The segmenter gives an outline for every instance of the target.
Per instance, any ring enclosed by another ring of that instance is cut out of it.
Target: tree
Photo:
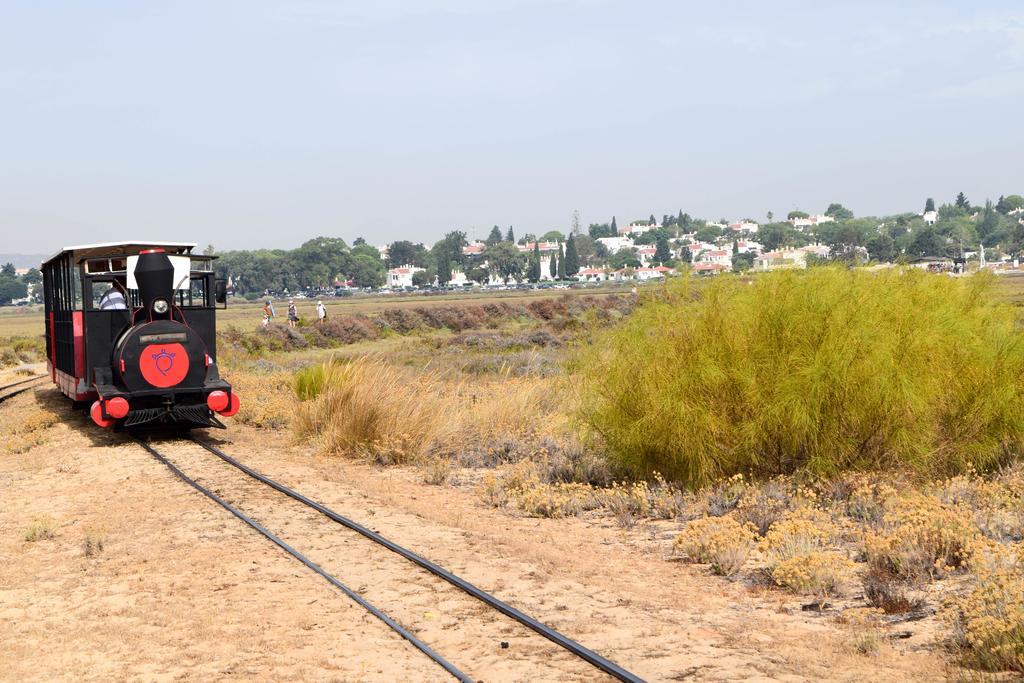
[[[488,237],[485,241],[485,244],[490,245],[496,244],[502,241],[502,233],[498,225],[494,225]]]
[[[1001,197],[996,207],[997,210],[1004,215],[1024,208],[1024,198],[1020,195],[1015,194],[1004,197]]]
[[[428,254],[426,249],[423,244],[415,244],[410,241],[401,240],[391,243],[388,247],[387,265],[391,268],[399,267],[405,265],[412,265],[420,267],[426,267]]]
[[[993,235],[999,230],[1000,226],[999,216],[995,209],[991,200],[986,200],[981,221],[977,225],[977,233],[983,244],[987,242],[987,238]]]
[[[566,279],[565,256],[564,245],[560,243],[559,248],[557,270],[557,278],[560,282]]]
[[[678,222],[681,230],[686,231],[690,228],[693,222],[692,218],[689,214],[681,213]]]
[[[549,266],[548,273],[551,279],[557,279],[558,275],[558,257],[557,252],[552,252],[549,261]]]
[[[866,246],[870,259],[880,262],[890,262],[894,261],[897,254],[896,244],[894,239],[888,235],[884,234],[878,234],[869,239]]]
[[[383,285],[385,280],[385,269],[378,255],[373,256],[363,253],[353,257],[347,273],[356,287],[379,287]]]
[[[652,213],[649,218],[648,223],[649,226],[653,226],[657,225],[657,222],[655,217]]]
[[[673,260],[667,236],[661,235],[656,243],[656,249],[654,257],[655,260],[663,265]]]
[[[204,249],[202,253],[206,256],[211,256],[215,255],[215,249],[212,244],[208,244]]]
[[[872,235],[877,233],[877,228],[875,222],[867,219],[853,219],[842,222],[826,223],[818,228],[818,239],[831,248],[833,258],[850,260],[857,258],[858,254],[862,254],[859,248],[864,247]]]
[[[21,278],[24,283],[33,285],[41,283],[43,279],[41,272],[33,267],[28,269],[28,270]]]
[[[773,251],[789,243],[792,229],[788,224],[782,223],[770,223],[760,228],[758,234],[758,239],[762,244],[766,251]]]
[[[501,278],[506,284],[510,278],[518,279],[521,275],[525,264],[525,257],[519,251],[513,242],[505,241],[498,244],[488,247],[485,253],[491,273]]]
[[[609,236],[616,236],[618,232],[617,227],[616,219],[613,215],[610,227],[611,229],[611,233],[613,233]]]
[[[442,251],[438,254],[436,266],[437,279],[440,286],[446,285],[452,279],[452,264],[449,253]]]
[[[577,274],[579,270],[580,262],[579,256],[576,245],[576,236],[571,234],[566,241],[565,250],[565,273],[569,276],[573,276]]]
[[[506,234],[505,241],[515,244],[515,239],[513,229],[514,228],[510,225]]]
[[[615,236],[615,230],[609,223],[603,223],[601,224],[590,224],[588,228],[588,235],[593,239],[611,237]]]
[[[741,272],[749,270],[753,267],[754,255],[752,252],[745,252],[745,253],[733,255],[732,264],[732,268],[734,272]]]
[[[609,256],[608,263],[610,268],[617,270],[627,267],[640,267],[641,263],[634,249],[624,247],[614,254]]]
[[[936,211],[935,203],[933,198],[929,197],[926,201],[924,212],[926,213]]]
[[[596,247],[594,240],[587,235],[578,235],[573,238],[574,248],[578,256],[578,263],[580,266],[585,265],[591,265],[591,262],[595,255]]]
[[[532,283],[535,283],[539,281],[541,277],[541,269],[539,243],[534,242],[534,247],[527,271],[527,280]]]
[[[462,249],[469,244],[463,231],[453,231],[446,234],[444,238],[436,243],[430,250],[437,270],[439,279],[446,275],[445,279],[439,280],[442,284],[447,283],[450,279],[451,268],[457,265],[465,265],[467,258]],[[442,269],[442,263],[447,264]]]
[[[353,243],[353,247],[366,244],[366,240],[362,237],[360,236],[355,239]]]
[[[564,240],[565,236],[560,231],[556,230],[551,230],[541,236],[539,240],[550,242],[560,242]]]
[[[3,270],[0,274],[0,304],[5,304],[9,303],[13,300],[23,298],[27,295],[27,285],[14,276],[7,273],[5,265]]]
[[[697,241],[713,241],[722,235],[722,229],[715,226],[706,225],[695,231],[694,236]]]
[[[970,210],[970,202],[966,197],[963,192],[958,192],[955,202],[955,206],[966,211]]]
[[[489,279],[489,273],[487,269],[481,266],[475,266],[466,271],[467,279],[478,283],[482,285],[487,283]]]
[[[920,230],[915,234],[908,250],[909,254],[916,257],[933,256],[943,255],[946,245],[944,240],[933,227],[928,226]]]
[[[364,242],[364,243],[354,245],[350,253],[354,256],[363,255],[380,261],[380,253],[378,249]]]
[[[774,216],[773,212],[769,210],[766,215],[767,216],[767,220],[770,224],[772,221]]]
[[[16,269],[13,263],[9,262],[0,267],[0,275],[4,275],[12,277],[16,277]]]
[[[413,273],[412,280],[412,284],[417,287],[428,287],[432,285],[436,277],[435,271],[429,270],[421,270]]]
[[[787,220],[800,219],[809,217],[808,213],[798,210],[792,210],[787,215]]]
[[[847,220],[853,218],[854,216],[853,212],[846,208],[842,204],[836,203],[831,203],[825,211],[825,215],[830,216],[838,221]]]
[[[571,235],[579,235],[581,231],[580,228],[581,223],[580,222],[580,211],[577,209],[575,209],[572,214],[572,224]]]

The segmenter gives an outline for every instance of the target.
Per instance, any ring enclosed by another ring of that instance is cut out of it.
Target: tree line
[[[552,242],[560,245],[547,262],[548,276],[557,279],[571,278],[584,267],[637,268],[641,265],[636,246],[655,245],[654,262],[673,267],[692,258],[688,249],[680,249],[682,234],[698,241],[732,247],[737,269],[750,268],[754,256],[740,253],[724,218],[714,221],[696,218],[681,210],[675,213],[631,221],[632,225],[646,224],[646,231],[632,236],[632,245],[612,253],[598,239],[618,236],[617,218],[582,228],[575,213],[573,228],[566,234],[558,230],[517,236],[512,226],[491,228],[480,253],[463,253],[469,243],[466,232],[453,230],[432,245],[400,239],[387,245],[387,256],[383,260],[378,249],[359,237],[350,245],[340,238],[317,237],[292,250],[240,250],[223,252],[215,263],[219,276],[230,276],[238,294],[327,289],[342,281],[359,288],[383,286],[387,269],[408,265],[424,269],[413,276],[416,286],[450,283],[454,271],[462,271],[470,281],[485,283],[494,279],[540,281],[543,259],[537,242]],[[927,256],[955,256],[984,247],[992,254],[1024,254],[1024,226],[1017,221],[1024,206],[1024,196],[1013,194],[976,206],[961,192],[949,202],[938,205],[932,197],[925,201],[922,213],[907,213],[878,217],[858,217],[839,202],[830,204],[824,213],[835,220],[799,230],[789,221],[810,216],[799,208],[786,213],[786,220],[776,220],[771,210],[753,238],[767,251],[820,243],[830,246],[833,259],[885,262]],[[924,220],[934,212],[934,223]],[[526,252],[517,247],[533,244]]]
[[[6,263],[0,269],[0,305],[9,304],[13,301],[27,297],[30,285],[34,286],[42,282],[42,274],[37,268],[30,268],[23,276],[18,276],[15,267],[12,263]],[[41,289],[36,287],[33,292],[33,297],[37,299]]]

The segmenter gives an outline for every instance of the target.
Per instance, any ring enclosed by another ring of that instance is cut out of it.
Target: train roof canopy
[[[105,256],[133,255],[144,249],[151,248],[164,248],[169,254],[190,254],[197,244],[191,243],[150,241],[133,241],[129,242],[114,242],[72,246],[65,247],[41,263],[41,267],[67,253],[71,253],[73,258],[76,262],[81,259],[90,257]]]

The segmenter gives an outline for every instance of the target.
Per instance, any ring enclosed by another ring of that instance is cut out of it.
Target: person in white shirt
[[[127,310],[126,300],[122,284],[115,279],[112,283],[112,285],[102,296],[99,303],[99,310]]]
[[[318,300],[316,308],[317,316],[317,323],[321,325],[326,318],[327,314],[326,308],[323,303],[322,300]]]

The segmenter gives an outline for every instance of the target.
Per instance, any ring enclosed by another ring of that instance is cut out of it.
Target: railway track
[[[34,388],[35,384],[30,384],[47,378],[47,375],[39,375],[5,385],[0,387],[0,403],[24,392]]]
[[[232,468],[244,474],[262,491],[270,488],[286,497],[302,508],[345,528],[372,542],[377,546],[414,564],[435,579],[440,579],[489,608],[548,640],[570,654],[618,680],[639,683],[642,679],[618,665],[422,556],[388,539],[365,526],[254,470],[203,439],[189,435],[188,440],[215,456],[228,467],[220,470],[230,472]],[[314,572],[354,601],[459,681],[470,682],[476,680],[435,650],[416,634],[362,596],[360,590],[353,590],[333,574],[241,509],[240,505],[231,503],[220,491],[231,486],[204,485],[205,477],[190,477],[172,458],[138,436],[132,436],[137,443],[181,480],[222,507]]]

